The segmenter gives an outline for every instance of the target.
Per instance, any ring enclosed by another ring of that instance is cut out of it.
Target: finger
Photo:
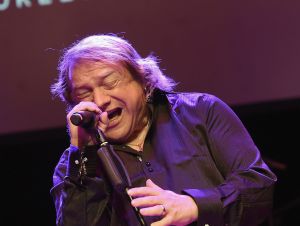
[[[143,208],[140,209],[140,213],[144,216],[163,216],[165,213],[164,206],[162,205],[156,205],[154,206]]]
[[[81,102],[76,106],[81,109],[78,110],[85,110],[92,111],[98,113],[102,112],[101,111],[99,107],[94,103],[92,102],[83,101]]]
[[[68,114],[68,118],[70,118],[73,113],[80,111],[89,111],[94,112],[98,114],[102,112],[101,111],[97,105],[95,103],[91,102],[81,102],[73,108]]]
[[[161,198],[158,196],[144,196],[146,197],[141,197],[133,199],[131,202],[132,206],[137,207],[147,207],[156,205],[160,205],[162,202]]]
[[[106,112],[102,112],[99,116],[98,124],[98,128],[103,132],[105,132],[107,127],[108,127],[109,123],[108,113]]]
[[[146,182],[146,186],[149,187],[159,189],[160,190],[164,190],[157,185],[150,179],[149,178]]]
[[[149,196],[153,196],[161,194],[159,193],[161,192],[157,189],[156,189],[149,187],[135,187],[137,188],[132,188],[127,191],[128,195],[132,196],[132,197]]]
[[[160,220],[155,222],[150,225],[153,226],[162,226],[173,225],[172,223],[171,216],[170,218],[167,214],[165,217]]]

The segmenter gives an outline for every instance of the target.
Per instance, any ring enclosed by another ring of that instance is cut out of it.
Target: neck
[[[144,127],[143,128],[138,134],[135,138],[126,144],[127,145],[132,148],[138,151],[142,151],[143,149],[144,144],[146,136],[148,132],[150,124],[149,120],[147,118],[147,121]]]

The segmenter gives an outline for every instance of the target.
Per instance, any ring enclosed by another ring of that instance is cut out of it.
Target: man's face
[[[144,90],[141,84],[133,78],[133,77],[127,69],[121,66],[108,65],[100,62],[80,61],[71,67],[69,75],[71,90],[71,96],[74,102],[78,103],[83,101],[88,102],[94,102],[103,112],[107,112],[109,117],[109,124],[104,134],[110,141],[117,142],[128,142],[134,138],[138,132],[142,129],[145,124],[146,106]]]

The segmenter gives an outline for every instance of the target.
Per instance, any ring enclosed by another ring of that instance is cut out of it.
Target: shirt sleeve
[[[95,177],[93,165],[95,165],[91,151],[88,156],[82,156],[82,152],[77,147],[71,146],[62,155],[54,171],[53,180],[53,186],[50,192],[54,200],[56,212],[56,224],[59,226],[65,226],[106,225],[104,221],[108,219],[105,215],[105,208],[108,202],[108,193],[105,184],[101,178]],[[82,162],[84,158],[86,163],[88,162],[91,164],[83,164]]]
[[[187,189],[183,191],[192,197],[195,201],[198,207],[199,213],[198,225],[208,225],[253,226],[258,225],[263,222],[270,213],[272,208],[273,192],[273,186],[276,181],[276,177],[264,162],[259,151],[253,141],[243,124],[229,106],[219,99],[209,94],[205,102],[198,105],[199,114],[205,115],[205,123],[206,127],[208,148],[211,156],[224,179],[224,182],[215,188],[203,190],[199,189]]]

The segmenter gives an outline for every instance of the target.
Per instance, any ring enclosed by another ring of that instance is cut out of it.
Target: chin
[[[126,142],[127,138],[128,140],[127,134],[129,133],[125,133],[116,131],[108,131],[104,134],[108,142],[113,143],[118,143],[118,144]]]

